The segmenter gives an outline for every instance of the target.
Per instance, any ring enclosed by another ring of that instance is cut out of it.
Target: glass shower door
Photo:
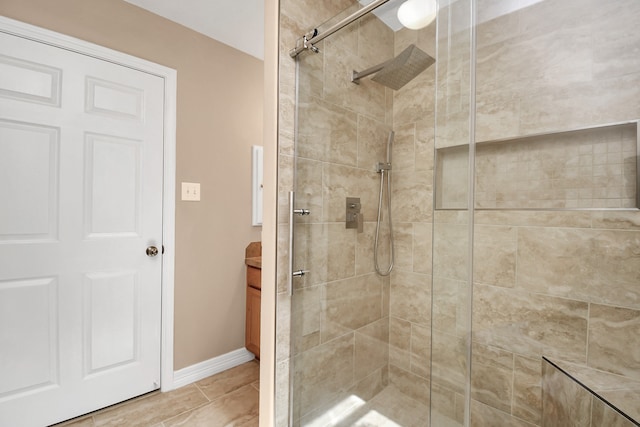
[[[474,142],[473,138],[474,98],[474,64],[472,58],[474,44],[473,17],[475,0],[460,0],[441,6],[438,13],[438,50],[434,180],[435,184],[433,242],[432,338],[431,343],[431,425],[435,427],[468,426],[470,421],[471,330],[472,270],[471,237],[473,233],[473,164]]]
[[[418,39],[415,34],[400,42],[395,31],[371,13],[350,24],[316,45],[318,51],[305,50],[297,58],[297,119],[295,165],[295,210],[307,209],[311,213],[294,217],[294,271],[304,273],[294,278],[291,305],[291,380],[290,425],[314,425],[351,426],[361,422],[370,425],[426,425],[428,421],[429,317],[430,263],[426,255],[417,274],[413,272],[412,233],[414,225],[421,234],[430,237],[431,193],[427,170],[419,170],[420,183],[416,181],[414,150],[415,122],[407,123],[395,133],[393,176],[394,189],[405,193],[398,201],[405,205],[393,218],[404,223],[397,225],[397,263],[390,277],[375,273],[374,249],[381,179],[375,165],[387,162],[387,150],[394,121],[394,97],[401,94],[365,77],[356,84],[350,78],[353,70],[363,70],[392,59],[407,47],[407,40]],[[390,263],[388,212],[383,200],[379,238],[378,261],[383,272]],[[434,67],[407,86],[402,103],[411,100],[407,92],[434,79]],[[392,285],[400,291],[418,287],[424,289],[423,295],[408,294],[392,299]],[[421,145],[421,158],[430,158],[431,146]],[[430,254],[429,244],[420,245],[417,253]],[[428,184],[419,191],[424,203],[412,192],[422,183]],[[336,18],[333,23],[356,10],[355,5]],[[389,320],[394,303],[397,314],[395,320]],[[433,163],[425,160],[417,169],[426,168]],[[414,340],[414,353],[409,348],[412,335]],[[352,228],[345,221],[356,218]],[[421,114],[422,109],[411,109],[414,114]],[[402,387],[414,397],[401,392]]]
[[[294,187],[296,209],[308,209],[309,215],[295,215],[294,271],[303,271],[303,275],[294,278],[291,305],[291,425],[347,425],[359,418],[367,400],[383,388],[388,360],[388,326],[389,280],[374,273],[372,250],[378,195],[378,178],[373,165],[386,157],[385,144],[391,127],[386,123],[386,89],[367,80],[356,86],[348,77],[353,68],[368,66],[393,56],[392,33],[376,20],[363,18],[316,45],[318,52],[306,51],[297,57],[297,120]],[[359,56],[357,51],[358,41],[365,34],[377,48]],[[346,228],[347,208],[361,211],[355,217],[355,228]],[[381,262],[387,262],[387,257],[381,253]]]

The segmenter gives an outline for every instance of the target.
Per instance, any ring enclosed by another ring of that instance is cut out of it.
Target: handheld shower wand
[[[387,143],[387,154],[386,163],[379,162],[376,167],[376,172],[381,174],[380,182],[380,186],[378,210],[374,246],[374,264],[376,272],[382,276],[388,276],[391,272],[393,268],[395,259],[393,229],[391,211],[391,189],[392,147],[394,139],[394,132],[390,131]],[[381,216],[384,190],[385,176],[387,185],[387,215],[389,227],[389,238],[390,260],[389,267],[385,270],[381,270],[378,261],[379,235],[381,220]]]

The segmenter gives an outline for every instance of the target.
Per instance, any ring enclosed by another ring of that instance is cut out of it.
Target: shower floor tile
[[[429,408],[428,403],[419,402],[404,394],[396,386],[390,385],[367,402],[355,403],[345,408],[342,413],[333,413],[318,417],[310,423],[304,425],[316,427],[327,427],[331,426],[344,427],[427,427],[429,420]]]

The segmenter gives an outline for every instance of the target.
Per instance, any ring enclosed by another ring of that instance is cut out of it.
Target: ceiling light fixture
[[[437,12],[437,5],[436,0],[407,0],[398,8],[397,15],[400,22],[407,28],[415,30],[421,29],[427,26],[436,18]]]

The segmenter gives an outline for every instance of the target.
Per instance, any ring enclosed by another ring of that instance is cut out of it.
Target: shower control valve
[[[363,215],[361,212],[361,207],[360,198],[346,197],[346,229],[357,229],[359,234],[363,231]]]

